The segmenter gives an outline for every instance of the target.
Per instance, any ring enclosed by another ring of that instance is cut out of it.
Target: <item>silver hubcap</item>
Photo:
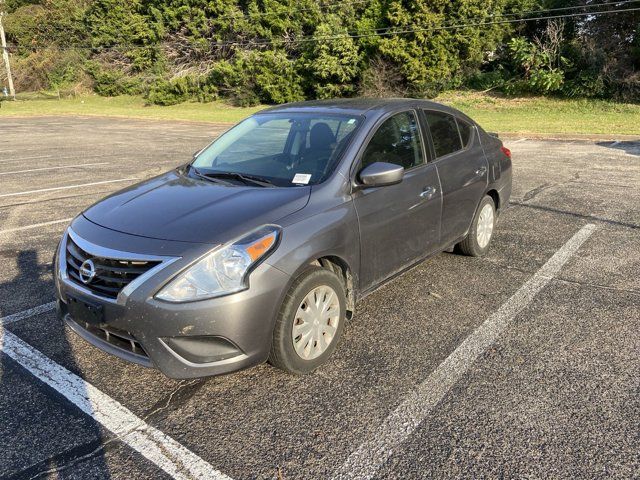
[[[315,359],[325,352],[334,339],[340,319],[340,304],[336,293],[330,286],[317,287],[308,293],[298,308],[293,322],[292,337],[294,348],[299,357],[305,360]]]
[[[480,213],[477,225],[477,242],[480,248],[484,248],[488,245],[491,238],[494,226],[494,209],[490,204],[486,204],[482,209]]]

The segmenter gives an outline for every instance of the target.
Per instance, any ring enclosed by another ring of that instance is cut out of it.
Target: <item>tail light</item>
[[[503,153],[510,159],[511,159],[511,153],[510,149],[507,148],[503,146],[500,148]]]

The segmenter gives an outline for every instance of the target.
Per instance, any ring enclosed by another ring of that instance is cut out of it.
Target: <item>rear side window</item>
[[[456,120],[453,116],[445,113],[434,111],[425,111],[427,121],[433,142],[436,156],[438,158],[458,151],[463,148]]]
[[[465,148],[468,146],[471,136],[472,128],[470,124],[463,120],[457,119],[458,126],[462,142],[463,148]]]

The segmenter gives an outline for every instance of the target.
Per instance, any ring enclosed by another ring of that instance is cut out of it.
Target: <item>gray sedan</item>
[[[195,155],[191,163],[108,196],[77,216],[62,237],[56,256],[56,290],[59,315],[72,330],[99,348],[130,361],[157,368],[173,379],[229,373],[267,361],[279,368],[297,374],[310,372],[327,361],[338,345],[346,322],[353,318],[358,301],[396,275],[436,253],[452,248],[466,255],[481,256],[489,249],[498,213],[507,206],[511,191],[511,155],[501,142],[459,111],[428,101],[405,99],[355,99],[294,103],[263,110],[236,125]]]

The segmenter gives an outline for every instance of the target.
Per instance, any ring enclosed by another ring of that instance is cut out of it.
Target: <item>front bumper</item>
[[[59,315],[73,331],[89,342],[107,352],[129,361],[159,369],[170,378],[189,378],[223,374],[249,367],[266,361],[270,349],[274,324],[283,296],[290,282],[290,276],[263,262],[250,275],[250,289],[219,298],[179,304],[156,300],[153,295],[164,284],[201,252],[186,254],[187,249],[193,252],[195,246],[181,245],[168,247],[166,242],[162,242],[162,252],[172,251],[174,261],[137,285],[133,290],[115,300],[95,295],[72,279],[61,275],[57,267],[56,281]],[[77,235],[94,242],[101,237],[109,240],[109,244],[121,245],[129,240],[130,250],[141,252],[143,248],[140,238],[105,229],[80,218],[71,225]],[[84,318],[74,318],[68,303],[74,299],[99,307],[101,313],[99,324]],[[176,256],[184,246],[185,257]],[[150,245],[153,250],[154,242],[144,239]]]

